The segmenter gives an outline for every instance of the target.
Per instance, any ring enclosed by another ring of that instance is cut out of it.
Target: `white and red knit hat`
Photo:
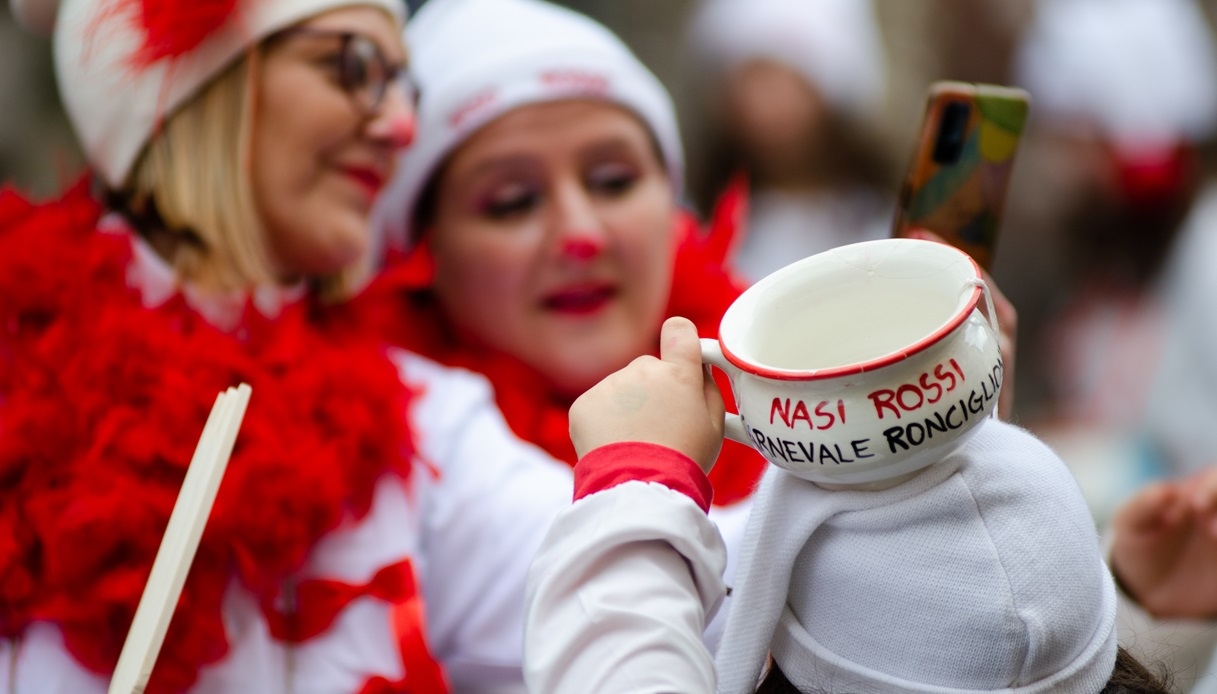
[[[1116,590],[1101,553],[1094,523],[1076,483],[1062,461],[1031,434],[996,420],[987,420],[964,447],[909,480],[884,491],[827,490],[772,467],[756,494],[735,575],[733,601],[716,659],[720,694],[752,694],[768,653],[800,691],[941,694],[1050,694],[1056,692],[1095,694],[1104,688],[1113,670],[1116,656]]]
[[[410,52],[412,76],[420,96],[417,106],[418,130],[413,144],[401,154],[396,175],[383,195],[372,220],[391,246],[401,248],[411,240],[413,217],[424,189],[447,156],[478,130],[509,111],[531,104],[572,99],[600,99],[632,110],[651,131],[676,190],[682,188],[683,156],[675,113],[668,93],[657,79],[612,32],[582,14],[538,0],[429,0],[415,15],[405,33]]]
[[[33,30],[53,34],[55,64],[61,97],[89,163],[110,187],[122,187],[137,157],[167,116],[191,98],[247,48],[276,31],[332,9],[366,4],[383,9],[400,22],[405,20],[402,0],[11,0],[15,16]]]

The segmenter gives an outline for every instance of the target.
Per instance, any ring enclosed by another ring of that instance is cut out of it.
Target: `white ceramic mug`
[[[727,415],[726,436],[755,448],[772,463],[806,479],[828,486],[873,487],[890,485],[908,477],[953,451],[995,409],[1002,383],[1003,368],[992,301],[978,266],[963,252],[944,244],[914,239],[886,239],[842,246],[798,261],[762,279],[740,296],[723,316],[718,340],[702,339],[703,361],[728,373],[740,415]],[[982,296],[994,321],[987,320],[979,309]]]

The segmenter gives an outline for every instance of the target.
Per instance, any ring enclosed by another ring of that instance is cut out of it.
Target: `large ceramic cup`
[[[944,244],[912,239],[885,239],[840,247],[791,264],[756,283],[731,305],[721,322],[719,340],[702,340],[703,360],[728,373],[740,415],[728,415],[727,437],[754,447],[772,463],[803,478],[826,486],[879,487],[897,483],[952,452],[996,406],[1004,372],[996,328],[979,309],[983,300],[994,317],[988,289],[976,264],[965,253]]]

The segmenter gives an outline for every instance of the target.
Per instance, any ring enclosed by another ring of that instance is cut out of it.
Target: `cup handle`
[[[702,338],[700,342],[701,348],[702,362],[717,368],[727,373],[734,383],[740,371],[724,357],[719,342],[713,339]],[[724,433],[727,438],[745,445],[752,446],[741,416],[727,412],[724,423]]]
[[[981,288],[986,304],[988,319],[994,334],[995,339],[1000,340],[1001,335],[990,287],[982,278],[975,278],[970,281],[968,286]],[[995,419],[999,419],[998,408],[996,402],[990,416]]]

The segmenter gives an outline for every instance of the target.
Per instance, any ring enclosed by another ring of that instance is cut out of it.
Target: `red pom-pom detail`
[[[177,0],[139,0],[136,18],[137,24],[144,36],[144,41],[135,59],[148,65],[164,59],[174,59],[193,51],[209,36],[232,18],[236,12],[237,0],[192,0],[188,2]]]
[[[229,23],[238,21],[240,11],[239,0],[194,0],[187,2],[179,0],[104,0],[84,36],[88,42],[108,40],[107,27],[125,24],[133,29],[141,42],[131,53],[127,63],[132,68],[145,68],[163,61],[179,59],[197,49],[213,34]]]

